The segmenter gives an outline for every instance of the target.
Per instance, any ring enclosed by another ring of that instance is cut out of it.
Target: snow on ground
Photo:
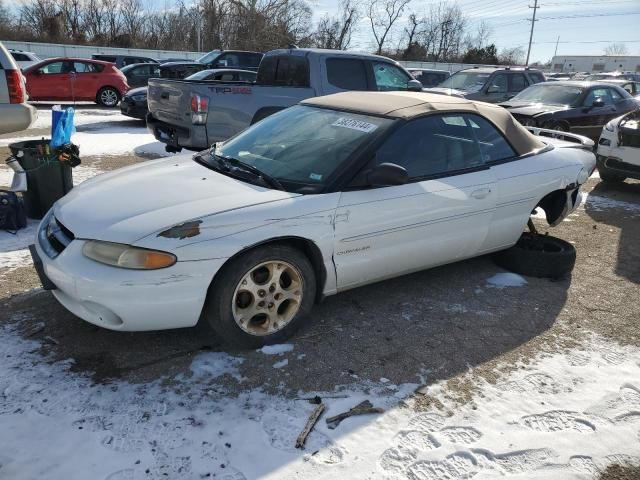
[[[134,122],[135,120],[120,114],[119,109],[108,110],[97,108],[76,108],[74,114],[74,122],[75,126],[84,125],[98,124],[106,122],[119,122],[121,121]],[[38,110],[38,117],[34,123],[29,127],[29,130],[36,129],[51,128],[52,118],[51,111],[42,108]],[[72,105],[64,105],[64,108],[73,107]]]
[[[147,131],[144,126],[111,126],[89,131],[76,132],[71,138],[73,143],[79,146],[80,156],[119,156],[125,154],[145,155],[157,157],[172,155],[165,152],[164,144],[156,141],[152,134]],[[11,143],[38,139],[42,136],[26,136],[17,138],[0,140],[0,146],[7,146]]]
[[[503,273],[498,273],[487,279],[487,286],[490,287],[501,289],[508,287],[520,287],[526,285],[527,283],[526,279],[520,275],[514,273],[506,272],[501,272]]]
[[[291,344],[278,344],[276,345],[269,345],[262,347],[259,351],[264,354],[269,355],[280,355],[289,352],[293,351],[295,345]]]
[[[589,209],[595,211],[600,211],[612,209],[621,209],[634,215],[640,214],[640,204],[623,201],[605,197],[589,193],[583,193],[582,196],[583,200],[582,204],[585,209]]]
[[[440,383],[426,388],[426,393],[442,402],[452,415],[436,410],[418,413],[399,404],[416,386],[366,383],[330,392],[299,392],[297,400],[253,390],[233,395],[218,381],[226,376],[242,382],[238,369],[243,359],[219,352],[200,353],[192,363],[193,376],[179,376],[171,388],[164,381],[133,385],[121,380],[107,385],[94,384],[86,377],[69,371],[69,362],[52,363],[38,353],[38,342],[23,339],[12,326],[0,327],[0,430],[5,441],[0,451],[0,477],[15,480],[39,478],[57,479],[144,480],[168,478],[173,480],[211,478],[231,480],[256,479],[323,479],[327,478],[432,480],[472,478],[482,480],[497,478],[584,480],[609,463],[627,461],[640,462],[640,351],[636,348],[623,348],[594,337],[587,340],[590,349],[543,355],[493,385],[482,383],[474,401],[460,408],[450,404]],[[296,440],[314,406],[299,398],[323,396],[327,409],[310,435],[304,451],[293,448]],[[386,413],[346,419],[334,430],[328,428],[325,419],[352,407],[367,398]]]

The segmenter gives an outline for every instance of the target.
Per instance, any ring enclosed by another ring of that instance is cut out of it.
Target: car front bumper
[[[607,170],[617,174],[632,178],[640,179],[640,148],[636,147],[618,145],[618,131],[612,132],[605,129],[602,132],[601,136],[598,142],[597,153],[597,161],[599,170]]]
[[[56,299],[68,310],[77,316],[93,324],[113,330],[128,331],[158,330],[193,326],[198,322],[212,278],[226,259],[179,262],[168,268],[156,270],[133,270],[114,267],[96,262],[84,256],[82,250],[85,240],[74,239],[53,259],[44,251],[41,240],[36,239],[34,261],[38,258],[41,262],[39,276],[51,282],[49,286]]]
[[[142,102],[136,102],[124,97],[120,104],[120,110],[123,115],[143,120],[145,119],[148,112],[147,107],[146,101]]]

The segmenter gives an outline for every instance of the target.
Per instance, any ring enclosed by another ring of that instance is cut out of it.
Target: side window
[[[410,178],[416,180],[425,177],[463,171],[484,165],[488,154],[483,154],[477,137],[479,132],[484,129],[480,126],[482,119],[473,115],[453,114],[451,115],[431,115],[408,122],[393,133],[376,153],[375,164],[380,164],[386,162],[395,163],[407,169]],[[483,134],[487,143],[497,141],[486,128]],[[495,156],[501,155],[496,152]]]
[[[257,82],[261,84],[265,84],[269,85],[275,83],[275,78],[277,66],[277,57],[273,56],[267,56],[261,61],[260,67],[258,71]]]
[[[510,83],[509,92],[519,92],[525,89],[529,85],[524,75],[520,73],[515,73],[510,75],[509,76],[509,81]]]
[[[345,58],[328,58],[326,62],[328,82],[335,87],[347,90],[367,90],[367,76],[365,64],[362,60]]]
[[[474,139],[478,142],[480,150],[482,154],[484,163],[494,162],[517,156],[517,154],[496,127],[484,118],[477,115],[467,115],[466,119],[471,129]]]
[[[544,75],[542,73],[538,72],[529,72],[529,76],[532,81],[532,83],[540,83],[545,81]]]
[[[57,74],[64,73],[63,68],[64,62],[60,61],[61,62],[53,62],[46,65],[40,68],[40,71],[44,74]]]
[[[616,90],[612,89],[608,89],[609,93],[613,103],[621,101],[623,98]]]
[[[496,74],[490,81],[489,87],[486,93],[507,93],[508,89],[507,84],[507,76],[504,74]]]
[[[30,60],[28,56],[24,54],[19,53],[11,52],[11,54],[16,61],[28,61]]]
[[[295,55],[288,55],[279,57],[276,74],[275,84],[294,87],[309,87],[309,66],[306,57]]]
[[[73,70],[77,73],[92,73],[95,71],[93,67],[93,64],[90,64],[82,62],[74,62],[73,65]]]
[[[222,58],[218,61],[225,60],[226,60],[226,67],[231,68],[238,68],[240,65],[240,58],[238,54],[233,54],[229,53],[229,54],[224,55],[224,58]]]
[[[377,90],[380,91],[407,90],[409,80],[412,79],[403,70],[390,63],[373,61],[372,63]]]
[[[601,99],[605,105],[612,103],[610,98],[608,94],[608,89],[604,88],[595,88],[590,91],[585,99],[583,103],[584,106],[591,107],[596,99],[597,98]]]
[[[153,69],[152,74],[155,78],[156,77],[160,76],[160,67],[158,66],[154,66],[152,67]]]
[[[240,53],[236,55],[239,59],[238,67],[243,68],[254,68],[258,67],[260,60],[260,55],[249,53]]]

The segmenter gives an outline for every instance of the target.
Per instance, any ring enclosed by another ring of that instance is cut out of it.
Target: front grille
[[[620,146],[636,147],[636,148],[640,147],[640,132],[637,130],[628,129],[633,133],[627,133],[623,130],[621,131],[620,136]]]
[[[48,224],[43,226],[39,233],[39,238],[41,246],[47,255],[52,258],[57,257],[75,238],[74,234],[66,227],[57,220],[54,215],[50,215]]]
[[[640,166],[632,165],[634,164],[625,163],[617,159],[613,158],[608,158],[605,163],[605,167],[615,170],[631,173],[636,175],[640,175]]]

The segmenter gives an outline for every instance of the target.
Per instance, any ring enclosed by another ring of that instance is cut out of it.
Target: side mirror
[[[407,183],[409,177],[406,169],[396,164],[390,163],[382,163],[370,171],[366,176],[367,184],[371,186],[386,186],[401,185]]]
[[[409,80],[407,84],[407,88],[410,92],[411,91],[421,92],[423,88],[422,83],[418,80],[414,79]]]
[[[215,66],[219,68],[223,68],[227,67],[227,61],[225,60],[220,60],[216,62]]]
[[[491,85],[487,90],[488,95],[489,94],[494,93],[500,93],[500,87],[496,85]]]

